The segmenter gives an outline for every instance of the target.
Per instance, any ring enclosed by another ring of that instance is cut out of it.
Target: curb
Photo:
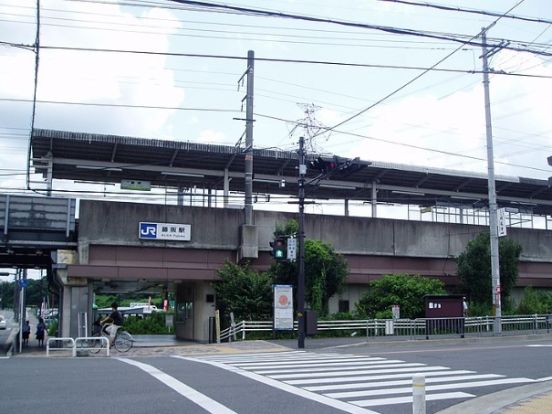
[[[532,397],[543,394],[547,394],[552,391],[552,381],[544,381],[542,382],[525,385],[519,387],[511,388],[468,400],[450,407],[435,414],[467,414],[471,413],[484,414],[492,414]]]

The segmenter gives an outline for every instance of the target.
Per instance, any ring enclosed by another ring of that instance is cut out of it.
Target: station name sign
[[[191,241],[191,224],[166,223],[140,222],[139,225],[139,239],[148,240],[157,240],[180,241]]]

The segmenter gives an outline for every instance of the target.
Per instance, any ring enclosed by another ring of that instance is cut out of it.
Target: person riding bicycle
[[[117,331],[123,324],[123,318],[122,314],[118,310],[118,306],[116,302],[113,302],[111,305],[112,311],[110,315],[105,318],[100,322],[103,327],[102,331],[108,335],[110,340],[110,344],[112,344],[115,338]]]

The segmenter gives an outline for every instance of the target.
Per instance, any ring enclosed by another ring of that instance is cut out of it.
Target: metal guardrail
[[[66,351],[70,350],[72,355],[72,356],[76,356],[75,341],[72,337],[52,337],[48,338],[46,346],[46,356],[49,357],[51,351]],[[62,346],[56,346],[52,347],[51,344],[55,342],[58,345]],[[69,342],[71,346],[66,348],[65,343]]]
[[[106,356],[110,356],[110,346],[108,338],[104,336],[95,336],[91,337],[79,337],[75,339],[74,344],[75,349],[74,352],[75,357],[77,349],[80,351],[96,351],[104,349],[106,350]],[[93,346],[89,346],[92,342]],[[82,343],[79,347],[79,345],[82,341]]]
[[[491,316],[481,317],[439,318],[393,319],[343,320],[318,320],[316,329],[320,332],[334,331],[339,332],[350,331],[352,335],[363,335],[368,337],[381,336],[398,336],[410,339],[420,339],[432,336],[489,336],[494,334],[494,326],[495,318]],[[534,334],[545,331],[549,334],[552,330],[552,315],[536,315],[503,316],[500,320],[503,335],[528,334]],[[273,321],[242,321],[221,331],[220,341],[228,341],[245,340],[248,332],[273,332]],[[297,320],[294,324],[294,331],[297,330]]]
[[[82,351],[100,350],[105,348],[106,352],[106,356],[110,356],[110,348],[108,338],[102,336],[100,337],[97,336],[93,337],[78,337],[74,339],[70,337],[54,337],[48,338],[46,348],[46,356],[49,357],[51,351],[70,351],[73,357],[77,357],[77,350]],[[54,343],[59,346],[51,346],[50,343]],[[96,346],[90,346],[90,343],[94,343]],[[68,342],[71,346],[65,346]]]

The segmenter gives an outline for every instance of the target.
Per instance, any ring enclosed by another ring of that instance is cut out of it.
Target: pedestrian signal
[[[270,246],[272,247],[272,251],[271,253],[275,260],[283,260],[287,259],[287,247],[286,243],[287,239],[284,237],[279,237],[273,241],[270,242]]]

